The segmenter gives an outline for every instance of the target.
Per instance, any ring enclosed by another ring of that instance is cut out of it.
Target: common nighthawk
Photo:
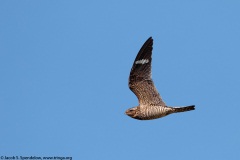
[[[183,112],[193,110],[195,109],[195,105],[179,107],[174,107],[166,106],[156,88],[155,87],[151,77],[151,64],[152,58],[153,40],[151,36],[143,45],[138,54],[134,62],[130,73],[129,80],[129,84],[128,84],[130,89],[137,97],[139,102],[139,106],[128,109],[125,113],[129,116],[135,119],[142,120],[148,120],[160,118],[168,115],[172,113]]]

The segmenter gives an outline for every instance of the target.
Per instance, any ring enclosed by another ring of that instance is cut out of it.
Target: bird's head
[[[137,118],[138,116],[138,107],[132,107],[134,108],[130,108],[126,110],[125,114],[133,118]]]

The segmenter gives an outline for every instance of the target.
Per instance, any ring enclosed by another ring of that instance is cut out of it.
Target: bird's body
[[[194,105],[182,107],[170,107],[165,104],[162,99],[160,95],[155,87],[151,77],[151,71],[152,51],[153,39],[150,37],[144,44],[140,50],[134,62],[130,73],[129,80],[129,87],[134,93],[137,97],[139,101],[139,106],[128,109],[125,113],[129,116],[135,119],[142,120],[147,120],[159,118],[163,117],[172,113],[183,112],[187,111],[194,110]]]
[[[181,107],[177,107],[159,106],[155,105],[151,106],[149,105],[145,105],[147,106],[139,106],[132,108],[128,109],[128,113],[129,112],[135,113],[133,114],[127,113],[129,116],[135,119],[142,120],[148,120],[160,118],[168,115],[172,113],[184,112],[187,111],[194,110],[194,105],[190,106]],[[130,111],[131,110],[133,111]]]

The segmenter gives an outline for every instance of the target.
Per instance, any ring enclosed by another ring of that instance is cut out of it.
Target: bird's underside
[[[143,45],[134,61],[130,74],[129,78],[129,82],[128,84],[130,89],[137,97],[139,102],[139,106],[128,109],[125,113],[129,116],[136,119],[143,120],[147,120],[159,118],[163,117],[172,113],[183,112],[192,110],[196,109],[194,105],[181,107],[172,107],[166,106],[156,88],[152,80],[151,75],[151,66],[152,58],[153,40],[151,36]]]

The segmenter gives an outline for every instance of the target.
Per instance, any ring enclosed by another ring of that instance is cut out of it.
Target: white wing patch
[[[136,64],[144,64],[149,62],[149,60],[147,59],[141,59],[143,60],[139,60],[134,63]]]

